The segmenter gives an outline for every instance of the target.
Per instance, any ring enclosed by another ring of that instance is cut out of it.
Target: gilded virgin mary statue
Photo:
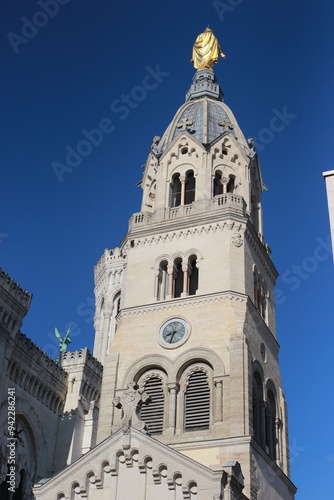
[[[193,62],[194,66],[197,70],[208,69],[212,69],[213,65],[218,61],[219,56],[226,57],[223,53],[219,44],[219,43],[212,30],[208,28],[206,28],[205,32],[201,33],[197,38],[194,44],[193,49],[191,62]]]

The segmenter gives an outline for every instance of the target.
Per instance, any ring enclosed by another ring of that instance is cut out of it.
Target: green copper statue
[[[64,338],[61,337],[57,328],[55,328],[55,336],[58,338],[59,342],[59,351],[63,353],[67,352],[69,342],[70,344],[71,342],[71,338],[70,340],[69,336],[71,329],[71,325],[68,329]]]

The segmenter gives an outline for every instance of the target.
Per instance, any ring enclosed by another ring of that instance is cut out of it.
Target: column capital
[[[173,264],[172,265],[168,265],[167,267],[167,271],[168,275],[172,275],[175,271],[175,268]]]
[[[179,384],[180,383],[175,382],[171,382],[166,384],[169,392],[171,392],[173,390],[178,391],[180,387]]]
[[[182,271],[185,272],[190,272],[191,270],[189,266],[189,265],[188,261],[182,261]]]

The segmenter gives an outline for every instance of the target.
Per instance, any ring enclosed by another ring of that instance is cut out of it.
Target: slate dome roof
[[[196,72],[191,86],[187,94],[187,102],[182,105],[176,113],[173,119],[160,140],[156,144],[155,152],[161,154],[169,144],[173,142],[178,135],[185,131],[197,139],[201,144],[209,144],[225,133],[231,134],[235,139],[249,150],[247,142],[243,135],[233,114],[226,104],[222,102],[222,92],[219,86],[215,81],[215,77],[212,70],[204,70]]]

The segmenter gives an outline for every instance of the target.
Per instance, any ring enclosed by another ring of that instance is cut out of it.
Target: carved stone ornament
[[[127,389],[124,390],[122,395],[120,398],[119,396],[113,399],[113,405],[117,408],[122,409],[122,417],[121,419],[123,431],[126,431],[131,426],[140,430],[146,430],[146,424],[140,420],[138,415],[140,407],[149,400],[149,396],[144,392],[139,391],[137,386],[135,382],[131,382],[127,385]]]
[[[234,233],[232,237],[232,243],[237,247],[239,247],[243,245],[243,241],[242,236],[240,233]]]

